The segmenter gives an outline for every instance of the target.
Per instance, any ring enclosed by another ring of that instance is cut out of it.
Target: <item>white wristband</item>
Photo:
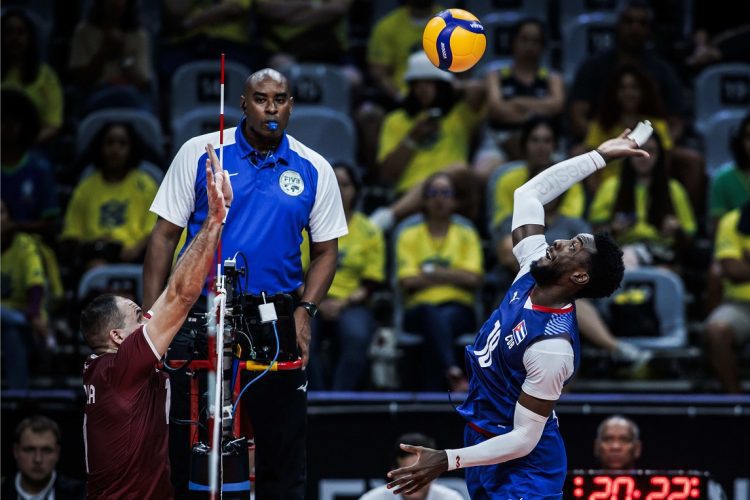
[[[225,224],[228,216],[229,212],[231,206],[229,206],[225,205],[226,211],[225,216],[222,222],[222,224]]]

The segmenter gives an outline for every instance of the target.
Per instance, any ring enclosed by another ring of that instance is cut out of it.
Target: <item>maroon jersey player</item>
[[[151,319],[146,323],[141,309],[130,300],[113,295],[103,295],[93,300],[81,313],[81,329],[87,342],[94,352],[84,365],[83,381],[87,397],[84,418],[84,432],[87,478],[87,497],[104,499],[131,498],[166,499],[174,496],[171,484],[168,455],[169,381],[165,373],[158,371],[157,365],[203,288],[233,196],[228,176],[222,171],[212,146],[207,145],[206,175],[208,214],[202,228],[178,262],[167,287],[152,307]]]

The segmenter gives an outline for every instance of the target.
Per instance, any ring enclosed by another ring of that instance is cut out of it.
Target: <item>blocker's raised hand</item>
[[[209,210],[210,216],[219,223],[223,222],[233,199],[233,193],[230,180],[228,173],[224,171],[216,155],[214,148],[211,144],[207,144],[205,149],[207,154],[206,167],[206,185]]]

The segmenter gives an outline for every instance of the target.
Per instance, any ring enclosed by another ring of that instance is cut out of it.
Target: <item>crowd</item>
[[[695,82],[704,69],[746,58],[748,26],[722,25],[700,15],[704,2],[696,2],[691,31],[653,28],[680,24],[641,0],[622,2],[615,14],[612,45],[581,56],[570,81],[564,77],[559,54],[562,33],[555,1],[547,12],[524,12],[519,21],[505,27],[507,54],[492,46],[478,67],[466,74],[452,74],[434,68],[420,50],[423,25],[433,15],[449,5],[423,0],[407,0],[382,13],[369,2],[349,0],[275,2],[264,0],[180,1],[94,0],[74,2],[3,3],[2,15],[2,187],[2,381],[5,389],[38,385],[41,375],[79,377],[86,348],[78,328],[79,309],[93,296],[79,294],[79,282],[93,270],[114,264],[142,264],[157,215],[148,210],[181,139],[176,139],[174,101],[195,101],[172,76],[185,64],[204,59],[217,63],[220,52],[249,71],[269,66],[289,75],[311,63],[329,65],[347,90],[344,117],[351,124],[357,146],[354,159],[331,156],[350,233],[340,239],[336,278],[314,321],[309,370],[311,390],[352,390],[383,387],[465,390],[466,379],[457,341],[475,329],[506,291],[517,270],[511,250],[509,217],[515,188],[560,159],[585,151],[641,120],[650,120],[656,132],[644,147],[652,156],[622,160],[586,180],[547,207],[547,232],[562,240],[589,229],[609,231],[624,250],[627,270],[661,269],[682,281],[688,334],[683,347],[697,347],[707,382],[715,376],[724,391],[741,392],[741,359],[750,340],[750,95],[745,86],[745,110],[722,137],[707,136],[695,116]],[[626,287],[610,301],[579,300],[576,304],[584,344],[611,355],[610,373],[625,365],[626,377],[648,377],[657,344],[627,339],[635,332],[653,339],[662,334],[655,289]],[[395,342],[403,351],[401,367],[421,368],[379,381],[368,375],[369,353]],[[297,108],[315,107],[326,87],[313,71],[291,82]],[[122,110],[152,117],[165,132],[162,142]],[[106,287],[140,300],[137,280],[113,279]],[[713,164],[706,153],[708,137],[726,151],[727,163]],[[197,93],[213,94],[216,77],[201,75]],[[226,105],[236,108],[240,89],[230,89]],[[632,320],[629,330],[615,320],[624,309]],[[218,128],[218,104],[215,121],[201,126],[211,132]],[[70,352],[80,353],[74,363],[61,361]]]

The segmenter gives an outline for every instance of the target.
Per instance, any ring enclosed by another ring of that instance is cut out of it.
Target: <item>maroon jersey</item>
[[[118,352],[91,356],[84,365],[83,378],[86,402],[83,426],[87,475],[87,498],[116,499],[120,498],[165,499],[173,498],[168,454],[169,380],[166,374],[155,369],[159,356],[147,335],[146,329],[142,326],[121,343]]]

